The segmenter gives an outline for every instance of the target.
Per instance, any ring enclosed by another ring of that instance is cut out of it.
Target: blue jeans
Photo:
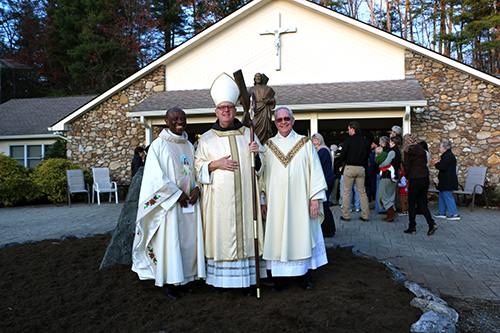
[[[354,209],[356,210],[360,210],[360,201],[357,188],[354,184],[353,186],[353,192],[351,192],[351,203],[350,208],[352,211],[353,207],[353,203],[352,205],[353,197],[354,195]],[[340,197],[339,201],[341,204],[342,200],[341,200],[343,197],[343,176],[342,174],[340,181]]]
[[[449,216],[455,215],[458,214],[454,197],[453,196],[453,191],[439,191],[439,196],[438,213],[441,215],[446,215],[446,211],[448,210]]]

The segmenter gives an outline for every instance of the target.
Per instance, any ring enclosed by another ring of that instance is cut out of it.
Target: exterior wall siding
[[[134,149],[138,145],[143,145],[145,134],[144,126],[140,122],[136,122],[126,116],[131,109],[154,92],[163,91],[165,86],[164,67],[159,67],[152,73],[138,80],[123,90],[118,92],[107,100],[87,112],[69,124],[67,151],[68,159],[86,168],[109,167],[111,178],[121,185],[130,184],[131,178],[130,167]]]
[[[465,179],[468,166],[488,166],[488,180],[494,184],[500,183],[500,87],[476,78],[466,73],[411,51],[406,51],[405,58],[406,79],[418,79],[429,104],[423,113],[411,113],[411,130],[429,144],[431,155],[436,159],[439,155],[439,143],[444,139],[452,139],[454,143],[453,151],[456,156],[460,167],[459,176],[461,184]],[[126,117],[126,113],[155,91],[163,91],[165,87],[165,71],[161,67],[113,96],[71,123],[68,133],[68,158],[84,167],[109,167],[113,179],[124,185],[130,183],[130,162],[133,155],[133,149],[144,142],[145,131],[142,124]],[[434,179],[438,172],[431,167]],[[156,135],[160,127],[154,126]]]
[[[417,78],[429,104],[423,113],[411,113],[411,131],[416,134],[422,139],[427,141],[432,158],[438,158],[440,142],[445,139],[453,139],[453,151],[456,156],[459,167],[459,181],[463,184],[469,166],[488,166],[487,180],[496,185],[500,182],[500,87],[482,80],[426,57],[407,50],[406,55],[406,72],[407,78]],[[435,178],[438,170],[431,168]]]

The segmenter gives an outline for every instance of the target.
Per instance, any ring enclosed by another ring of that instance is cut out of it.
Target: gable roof
[[[10,136],[28,136],[53,135],[47,128],[52,124],[70,114],[83,105],[94,99],[97,95],[83,95],[81,96],[59,97],[20,99],[12,99],[0,105],[0,138]]]
[[[426,99],[417,80],[391,80],[389,81],[347,82],[337,83],[290,85],[283,85],[271,86],[276,93],[277,105],[286,105],[296,110],[301,108],[300,106],[306,104],[312,105],[317,108],[341,109],[348,104],[362,108],[365,103],[372,107],[376,104],[387,107],[393,106],[398,107],[409,105],[414,106],[426,106]],[[214,108],[209,89],[200,89],[198,90],[184,90],[157,92],[153,94],[131,110],[127,116],[159,116],[163,117],[168,106],[176,105],[186,110],[190,114],[213,112]]]
[[[202,44],[210,38],[210,35],[222,30],[228,28],[240,20],[250,15],[265,5],[277,0],[255,0],[248,3],[239,9],[213,25],[198,34],[174,49],[143,68],[128,78],[97,97],[97,98],[88,103],[54,124],[51,129],[55,131],[60,130],[65,130],[66,123],[70,122],[88,110],[96,106],[113,95],[154,70],[160,66],[167,64],[177,59],[191,50]],[[349,17],[317,4],[306,0],[279,0],[282,2],[293,3],[307,10],[315,11],[331,19],[348,25],[353,28],[373,36],[384,40],[392,44],[412,51],[430,58],[486,81],[500,86],[500,79],[433,51],[408,41],[402,38],[360,21]],[[189,113],[189,109],[184,110]]]

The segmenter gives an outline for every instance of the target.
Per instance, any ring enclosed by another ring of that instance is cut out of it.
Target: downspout
[[[310,113],[310,128],[311,134],[310,132],[309,137],[316,133],[318,133],[318,113],[316,112],[314,113]]]
[[[154,138],[154,134],[151,126],[145,121],[145,117],[144,116],[140,116],[140,121],[144,126],[146,131],[145,135],[146,143],[146,147],[150,145],[152,142]]]
[[[405,113],[403,121],[403,132],[404,134],[411,133],[411,108],[410,106],[406,106],[405,109]]]

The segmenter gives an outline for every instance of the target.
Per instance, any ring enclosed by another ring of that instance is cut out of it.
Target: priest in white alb
[[[133,245],[132,258],[132,270],[137,273],[141,280],[155,280],[155,285],[164,288],[167,297],[177,301],[181,296],[181,292],[190,293],[187,283],[193,280],[206,277],[203,236],[200,206],[198,201],[200,190],[195,181],[194,166],[194,149],[185,131],[186,125],[186,116],[183,110],[176,108],[172,108],[167,111],[165,121],[168,127],[161,132],[158,138],[154,140],[148,151],[140,193],[136,224],[136,232]]]
[[[202,205],[205,236],[205,254],[207,261],[207,284],[220,288],[243,288],[244,295],[251,295],[254,291],[249,287],[256,284],[255,256],[254,247],[251,166],[251,152],[257,153],[261,147],[256,137],[251,139],[249,130],[236,117],[236,103],[239,96],[239,89],[233,78],[223,72],[213,83],[210,92],[216,107],[215,112],[217,120],[211,129],[200,137],[195,156],[197,180],[202,186]],[[262,252],[263,229],[259,208],[258,217],[259,242],[260,256]],[[260,265],[261,276],[265,276],[265,265]],[[257,160],[256,170],[260,169]]]
[[[309,270],[317,268],[327,263],[326,250],[320,225],[323,220],[323,208],[320,202],[325,201],[327,186],[317,152],[313,144],[307,137],[297,134],[293,129],[294,119],[292,111],[285,107],[280,107],[275,112],[275,124],[278,130],[278,134],[267,141],[263,155],[266,161],[263,173],[263,200],[262,211],[266,218],[264,253],[263,257],[266,261],[267,267],[271,272],[275,285],[273,291],[280,291],[288,287],[288,280],[284,277],[299,277],[299,283],[305,289],[312,289],[313,287]]]

